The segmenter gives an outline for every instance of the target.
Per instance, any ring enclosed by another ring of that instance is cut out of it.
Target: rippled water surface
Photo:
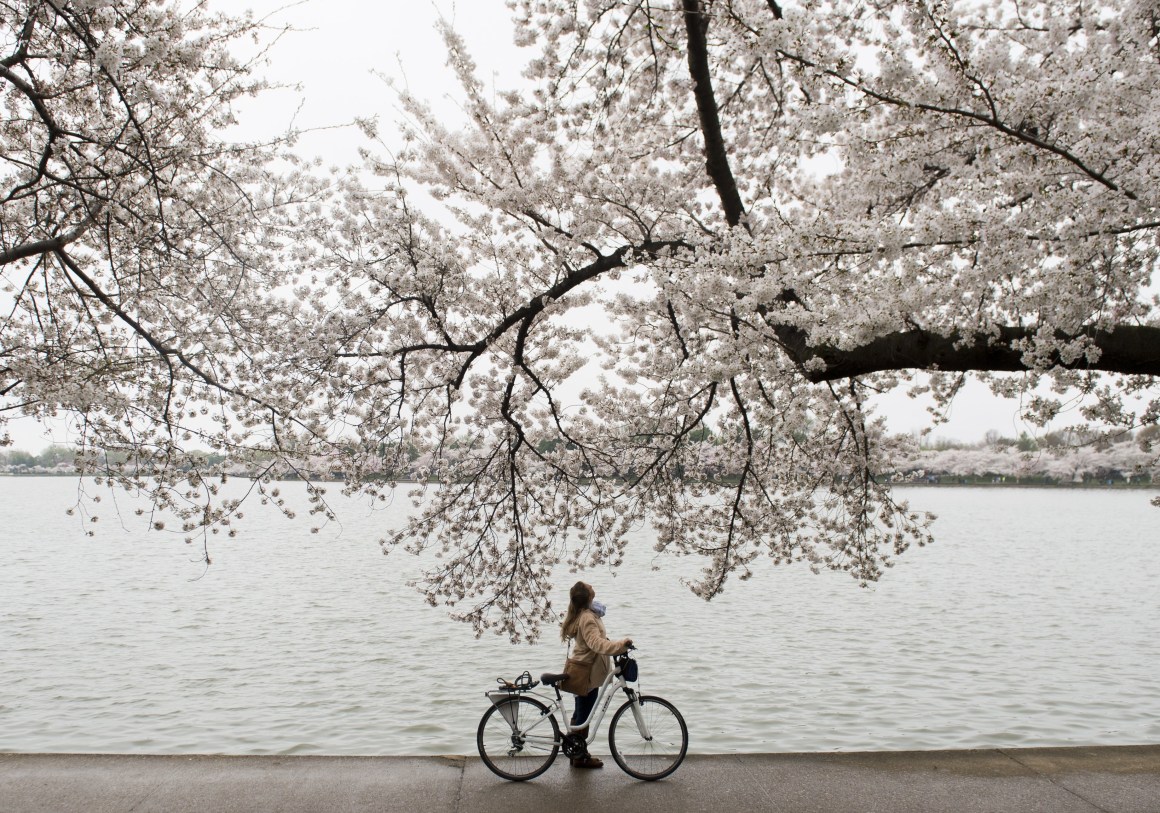
[[[710,604],[697,600],[678,581],[696,565],[664,558],[654,572],[646,532],[633,540],[636,553],[615,577],[601,570],[587,575],[609,607],[606,623],[612,636],[632,635],[638,644],[643,689],[674,701],[687,719],[695,752],[814,751],[1160,742],[1160,514],[1145,492],[946,488],[905,491],[914,506],[938,513],[936,545],[909,551],[878,585],[861,590],[844,574],[811,575],[805,568],[764,568]],[[211,537],[212,566],[206,571],[179,536],[151,530],[122,494],[118,521],[106,496],[98,524],[65,514],[79,487],[73,478],[1,478],[0,485],[0,751],[204,753],[473,754],[474,731],[496,676],[558,669],[565,651],[554,639],[529,648],[474,634],[405,587],[421,565],[403,553],[384,558],[375,541],[404,515],[405,506],[371,513],[360,503],[337,500],[341,522],[312,535],[308,518],[291,521],[252,506],[237,539]],[[282,490],[301,500],[302,486],[287,483]],[[567,576],[561,580],[559,605],[566,603]]]

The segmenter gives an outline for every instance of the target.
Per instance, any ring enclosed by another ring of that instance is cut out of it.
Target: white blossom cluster
[[[895,499],[885,481],[906,441],[886,436],[868,402],[926,370],[935,400],[945,405],[971,373],[1025,402],[1025,419],[1044,425],[1078,402],[1082,421],[1120,432],[1160,421],[1156,271],[1160,192],[1160,24],[1154,2],[752,0],[513,0],[518,43],[536,48],[522,92],[492,93],[453,30],[445,36],[468,124],[453,127],[405,92],[407,149],[368,160],[375,184],[347,171],[324,177],[275,159],[275,149],[216,141],[235,95],[253,89],[247,67],[227,60],[220,43],[249,32],[247,22],[177,14],[168,4],[4,4],[4,188],[0,267],[16,307],[0,333],[0,391],[32,413],[75,413],[91,448],[132,449],[136,467],[108,473],[184,509],[185,532],[228,527],[240,507],[184,463],[193,442],[265,465],[255,487],[273,500],[271,481],[303,459],[327,459],[349,489],[387,498],[393,484],[380,476],[422,461],[418,518],[383,546],[428,553],[434,561],[419,589],[480,629],[534,639],[554,616],[551,581],[564,570],[619,563],[629,530],[651,523],[659,551],[704,559],[694,591],[709,599],[762,556],[875,581],[908,546],[930,541],[929,520]],[[312,491],[314,512],[329,514],[322,493]]]

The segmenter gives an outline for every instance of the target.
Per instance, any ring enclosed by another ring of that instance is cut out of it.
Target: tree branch
[[[866,83],[832,68],[825,67],[807,58],[778,49],[777,54],[781,57],[816,71],[837,81],[856,91],[885,104],[970,120],[990,127],[1012,139],[1052,153],[1070,163],[1088,177],[1112,191],[1118,192],[1135,201],[1139,198],[1132,190],[1125,189],[1101,172],[1090,167],[1076,154],[1057,144],[1038,137],[1025,129],[1010,126],[1000,119],[996,110],[991,105],[989,113],[980,113],[973,110],[909,100],[873,89]]]
[[[708,21],[700,0],[682,0],[689,47],[688,56],[689,71],[705,144],[706,168],[715,186],[730,227],[739,225],[745,212],[735,179],[731,170],[723,137],[718,107],[712,85],[709,64],[707,38]]]
[[[1038,327],[999,326],[995,334],[954,332],[946,336],[919,330],[896,332],[882,336],[856,348],[845,350],[826,345],[810,345],[804,329],[774,324],[773,329],[786,352],[800,368],[807,379],[816,383],[892,370],[915,369],[947,371],[989,371],[1022,372],[1046,368],[1099,371],[1119,374],[1160,376],[1160,326],[1120,325],[1111,330],[1093,329],[1071,334],[1056,329],[1051,335],[1056,341],[1067,342],[1083,339],[1100,353],[1092,362],[1082,353],[1073,360],[1066,360],[1053,350],[1042,365],[1033,363],[1026,354],[1039,334]]]
[[[528,325],[554,301],[559,299],[572,290],[610,271],[626,267],[634,254],[642,253],[654,257],[666,249],[691,248],[685,241],[648,241],[636,246],[623,246],[585,266],[565,275],[551,287],[530,299],[499,322],[486,335],[474,342],[422,342],[385,351],[365,352],[354,351],[336,353],[337,358],[363,358],[404,355],[416,351],[433,350],[468,354],[456,383],[458,387],[472,363],[500,338],[517,325]]]
[[[93,224],[103,208],[101,204],[74,229],[54,237],[18,245],[6,251],[0,252],[0,266],[30,257],[54,253],[63,249],[83,235]]]

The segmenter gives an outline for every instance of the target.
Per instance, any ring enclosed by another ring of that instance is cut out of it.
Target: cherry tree
[[[241,75],[177,59],[162,90],[174,119],[215,144],[223,172],[138,172],[144,159],[119,144],[171,144],[181,157],[189,137],[136,136],[132,117],[96,152],[127,163],[115,192],[78,198],[36,167],[57,162],[57,142],[15,35],[6,64],[32,91],[8,79],[7,97],[26,112],[5,206],[29,199],[21,183],[61,200],[56,221],[30,209],[16,238],[4,237],[5,258],[37,272],[17,285],[22,302],[67,298],[67,334],[88,353],[26,353],[43,334],[29,305],[3,348],[11,395],[34,392],[40,408],[102,415],[101,431],[129,448],[172,448],[173,411],[218,404],[219,427],[201,439],[267,464],[267,477],[308,456],[329,460],[350,489],[384,497],[411,460],[423,461],[415,521],[382,544],[436,556],[419,589],[480,628],[533,638],[550,618],[552,579],[566,569],[619,563],[633,528],[655,527],[657,551],[702,557],[705,570],[691,588],[710,599],[762,557],[875,580],[909,545],[930,540],[929,519],[894,498],[883,476],[907,441],[888,436],[871,408],[875,394],[896,388],[926,388],[943,404],[974,374],[1003,394],[1023,393],[1026,419],[1046,424],[1079,398],[1081,422],[1117,432],[1160,420],[1156,270],[1160,120],[1160,18],[1152,2],[779,2],[760,0],[514,0],[517,43],[533,51],[521,89],[499,93],[485,86],[461,39],[445,32],[466,122],[454,125],[405,92],[406,148],[370,158],[374,182],[350,173],[322,182],[295,173],[289,182],[211,138]],[[141,66],[111,63],[102,39],[43,57],[43,74],[89,66],[93,111],[122,111],[115,83]],[[199,193],[173,250],[156,207],[152,175]],[[134,291],[134,311],[83,282],[78,255]],[[93,351],[112,325],[136,345]],[[52,384],[56,362],[87,374]],[[140,202],[130,216],[111,217],[123,199]],[[68,240],[79,246],[31,250],[38,241]],[[141,392],[152,408],[125,418]],[[172,460],[154,455],[156,473],[174,472]],[[199,519],[228,520],[232,503]],[[113,378],[128,351],[131,371]]]
[[[237,101],[265,87],[235,55],[241,41],[256,37],[267,43],[275,33],[252,19],[209,14],[201,5],[146,0],[120,4],[103,0],[12,0],[0,3],[0,101],[5,109],[0,132],[0,267],[4,312],[0,320],[0,421],[14,410],[39,417],[71,415],[81,449],[81,467],[151,493],[160,507],[175,510],[187,530],[229,523],[231,505],[211,500],[217,486],[200,475],[196,449],[208,447],[244,458],[271,445],[277,421],[308,421],[294,389],[304,369],[295,369],[294,340],[304,328],[284,292],[291,281],[283,261],[303,207],[322,185],[299,170],[284,149],[290,137],[271,143],[239,143],[227,137]]]
[[[914,371],[930,371],[933,395],[944,402],[974,373],[1005,394],[1025,393],[1027,419],[1046,423],[1078,396],[1086,396],[1080,420],[1120,430],[1157,421],[1160,334],[1152,285],[1156,260],[1160,26],[1152,3],[778,3],[768,0],[515,3],[518,42],[537,51],[526,73],[532,90],[495,95],[484,87],[462,42],[448,31],[448,49],[462,86],[467,127],[447,127],[421,100],[405,98],[412,121],[409,150],[375,165],[392,192],[352,203],[351,229],[332,248],[339,280],[359,279],[363,330],[339,353],[374,386],[357,429],[364,447],[388,435],[432,454],[434,482],[413,525],[385,544],[437,550],[443,560],[422,585],[431,601],[451,604],[474,623],[517,635],[551,616],[548,588],[553,567],[619,562],[628,530],[647,521],[657,528],[657,550],[705,558],[695,592],[710,598],[760,556],[847,571],[862,582],[873,580],[910,544],[929,540],[928,520],[895,500],[880,477],[900,441],[886,437],[869,406],[876,392],[913,385]],[[595,363],[604,376],[573,408],[565,387]],[[423,220],[413,211],[416,185],[443,203],[442,220]],[[705,443],[726,467],[706,468]]]

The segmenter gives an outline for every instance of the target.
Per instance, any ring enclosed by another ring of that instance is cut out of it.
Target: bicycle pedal
[[[562,749],[566,757],[573,758],[582,755],[586,752],[586,744],[583,739],[575,735],[570,734],[564,736],[562,743]]]

